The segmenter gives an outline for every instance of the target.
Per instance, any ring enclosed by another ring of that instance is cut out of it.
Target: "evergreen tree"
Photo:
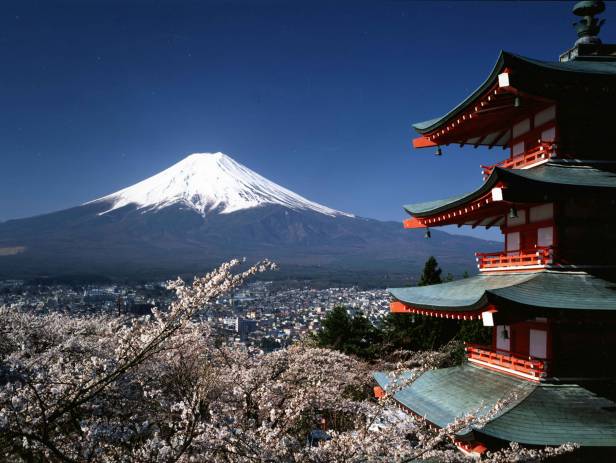
[[[322,328],[315,334],[315,339],[320,347],[326,347],[338,350],[345,353],[368,359],[375,357],[381,345],[381,333],[361,312],[352,317],[349,316],[346,308],[341,306],[336,306],[326,315],[322,322]]]
[[[441,276],[442,270],[439,268],[438,263],[432,255],[426,262],[421,276],[419,281],[418,286],[424,286],[442,283]]]
[[[321,328],[316,335],[317,340],[319,345],[323,347],[329,347],[337,349],[345,342],[350,330],[351,321],[346,309],[341,306],[336,306],[324,317]]]
[[[384,318],[383,328],[384,348],[387,350],[395,350],[399,349],[408,350],[432,350],[440,348],[456,336],[460,327],[459,321],[438,318],[400,313],[390,313]]]

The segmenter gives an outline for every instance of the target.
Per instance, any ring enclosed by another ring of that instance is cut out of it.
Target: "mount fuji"
[[[422,232],[403,230],[400,222],[385,222],[360,217],[313,202],[265,178],[222,153],[199,153],[190,155],[162,172],[124,189],[76,207],[39,216],[0,223],[0,278],[79,275],[83,274],[128,279],[145,279],[198,273],[232,257],[245,257],[250,260],[268,257],[282,264],[278,276],[351,281],[373,279],[384,284],[407,280],[418,271],[428,256],[435,254],[447,272],[457,273],[474,268],[473,252],[478,249],[493,249],[496,243],[434,231],[430,240],[424,240]]]
[[[233,160],[222,152],[192,154],[169,168],[141,182],[112,194],[96,200],[90,203],[108,203],[113,205],[106,213],[132,204],[144,212],[159,210],[172,205],[179,205],[195,211],[205,218],[211,214],[227,214],[242,210],[269,205],[275,205],[298,211],[312,211],[333,217],[340,216],[354,217],[353,215],[334,210],[308,200],[272,182]]]

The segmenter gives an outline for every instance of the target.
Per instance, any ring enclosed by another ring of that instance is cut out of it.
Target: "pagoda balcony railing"
[[[553,263],[554,259],[554,248],[551,246],[539,246],[535,245],[533,248],[514,251],[507,251],[488,253],[475,253],[478,267],[480,271],[505,270],[524,269],[525,267],[536,268],[544,267]]]
[[[500,371],[507,374],[518,376],[536,381],[541,381],[548,377],[548,361],[526,355],[520,355],[505,351],[495,350],[490,347],[471,343],[465,343],[466,357],[470,363]]]
[[[543,142],[535,147],[523,153],[490,166],[481,166],[484,179],[485,181],[491,174],[495,167],[499,167],[511,169],[517,169],[529,167],[533,165],[550,159],[555,154],[555,144]]]

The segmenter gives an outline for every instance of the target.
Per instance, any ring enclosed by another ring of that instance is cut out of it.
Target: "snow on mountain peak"
[[[191,154],[179,162],[155,175],[131,186],[91,202],[109,202],[113,206],[104,213],[132,204],[143,210],[157,210],[173,204],[180,204],[193,209],[204,216],[211,212],[224,214],[270,204],[279,205],[298,210],[308,210],[332,216],[353,216],[350,214],[335,210],[311,201],[272,182],[220,152]]]

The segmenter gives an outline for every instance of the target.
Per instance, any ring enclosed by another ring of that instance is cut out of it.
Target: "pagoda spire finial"
[[[606,19],[598,19],[594,16],[605,11],[605,2],[602,0],[585,0],[577,2],[573,8],[573,13],[582,18],[574,24],[578,37],[575,45],[586,44],[602,44],[598,36],[601,28]]]

